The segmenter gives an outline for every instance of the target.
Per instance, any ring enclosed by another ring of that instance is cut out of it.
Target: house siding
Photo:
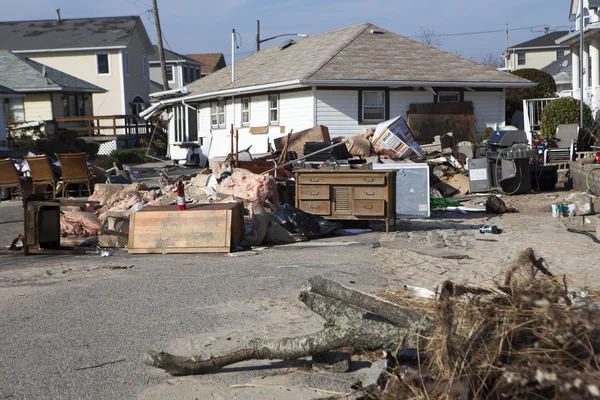
[[[432,103],[434,99],[433,94],[426,91],[390,91],[390,118],[401,116],[407,119],[410,106],[410,104],[415,104]]]
[[[123,112],[126,114],[132,114],[132,109],[130,103],[136,96],[140,96],[146,103],[149,103],[150,84],[149,71],[147,70],[144,77],[144,69],[148,68],[148,61],[143,66],[143,56],[146,56],[146,60],[149,58],[143,42],[138,28],[133,33],[130,38],[127,48],[122,53],[128,52],[129,64],[129,76],[126,75],[125,62],[125,58],[124,53],[122,59],[122,69],[124,76],[124,101]]]
[[[280,126],[285,127],[285,132],[290,132],[291,129],[295,132],[311,128],[313,125],[313,112],[314,112],[312,92],[308,89],[307,91],[283,93],[280,96],[279,114]]]
[[[505,97],[504,92],[497,91],[495,92],[465,92],[465,101],[472,101],[474,106],[474,112],[476,132],[477,139],[480,140],[486,127],[490,127],[496,129],[505,125]]]
[[[529,68],[541,69],[545,67],[549,64],[557,60],[556,54],[558,50],[564,50],[565,55],[571,54],[569,49],[554,49],[546,51],[534,50],[527,50],[521,51],[517,50],[514,52],[511,51],[511,55],[509,63],[509,70],[515,70]],[[526,53],[525,65],[518,65],[518,53]]]
[[[25,118],[26,121],[38,121],[53,120],[53,112],[51,98],[51,94],[47,93],[31,93],[24,98]]]
[[[327,126],[331,137],[342,136],[352,136],[364,133],[365,129],[376,125],[358,125],[358,90],[323,90],[317,89],[317,104],[316,108],[317,116],[316,121],[318,125],[323,125]]]

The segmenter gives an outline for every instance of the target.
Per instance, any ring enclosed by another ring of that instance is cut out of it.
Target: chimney
[[[60,12],[60,9],[56,9],[57,22],[60,24],[61,23],[62,23]]]

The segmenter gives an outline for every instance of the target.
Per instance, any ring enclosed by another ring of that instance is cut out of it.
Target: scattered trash
[[[436,293],[434,291],[421,287],[409,285],[404,285],[404,288],[410,293],[416,297],[423,298],[427,298],[432,299],[436,297]]]
[[[253,256],[258,255],[258,252],[254,251],[241,251],[237,252],[227,253],[226,256],[231,257],[240,257]]]
[[[373,230],[369,229],[339,229],[333,232],[333,234],[337,236],[352,236],[370,232]]]
[[[503,230],[494,225],[484,225],[479,228],[479,232],[483,234],[488,233],[496,234],[500,234],[503,233]]]
[[[99,253],[101,257],[108,257],[113,255],[113,254],[112,250],[104,249],[100,248],[102,247],[97,246],[97,253]]]

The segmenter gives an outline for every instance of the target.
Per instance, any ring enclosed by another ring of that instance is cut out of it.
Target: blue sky
[[[221,0],[217,1],[195,0],[158,0],[161,23],[166,41],[165,47],[179,53],[202,53],[217,52],[224,53],[229,64],[231,57],[231,30],[235,28],[241,37],[240,47],[236,51],[236,60],[251,54],[255,49],[256,20],[261,19],[261,37],[268,37],[284,33],[302,33],[313,35],[365,22],[370,22],[404,36],[415,36],[421,27],[435,30],[440,36],[442,49],[479,61],[490,52],[499,55],[506,47],[505,23],[509,23],[509,44],[514,45],[543,34],[541,26],[545,25],[567,30],[569,25],[568,16],[570,0],[371,0]],[[92,1],[70,0],[21,0],[3,4],[1,20],[55,19],[55,9],[60,7],[63,18],[75,18],[126,15],[140,15],[152,40],[156,38],[152,16],[145,11],[151,9],[151,0],[108,0]],[[280,38],[267,43],[262,43],[263,47],[280,43],[287,38]],[[444,36],[444,34],[469,33],[464,35]],[[484,31],[503,31],[494,33],[476,33]]]

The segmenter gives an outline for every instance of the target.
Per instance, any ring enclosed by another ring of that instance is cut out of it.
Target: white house
[[[110,17],[104,18],[61,19],[59,12],[56,19],[50,20],[16,21],[0,22],[0,49],[8,50],[83,80],[106,90],[106,92],[93,94],[94,116],[136,114],[149,104],[150,83],[148,65],[148,57],[155,51],[139,16]]]
[[[511,87],[530,87],[536,85],[531,82],[423,44],[366,23],[264,49],[236,63],[233,77],[231,65],[185,87],[190,93],[182,97],[160,101],[141,115],[148,116],[167,107],[170,116],[170,155],[173,160],[185,159],[188,155],[190,142],[199,144],[203,156],[211,158],[228,154],[230,150],[230,126],[239,130],[239,146],[244,149],[252,144],[252,153],[266,152],[272,140],[291,130],[298,131],[318,125],[328,126],[331,137],[360,135],[368,128],[373,128],[380,122],[398,115],[407,116],[410,104],[423,103],[473,101],[477,132],[480,136],[486,127],[496,127],[505,125],[505,89]]]
[[[503,54],[505,58],[505,70],[512,71],[527,68],[541,69],[570,53],[571,49],[568,45],[557,44],[556,40],[564,36],[570,32],[567,31],[550,32],[538,37],[508,48]]]
[[[580,19],[581,13],[579,0],[572,0],[569,14],[570,20],[576,22],[576,29],[575,31],[556,40],[558,44],[571,46],[572,86],[572,92],[564,95],[570,95],[577,99],[581,97],[580,90],[583,85],[584,91],[584,101],[592,110],[594,114],[600,109],[600,0],[584,0],[583,16],[584,16],[583,30],[584,38],[584,46],[583,61],[580,57],[580,45],[581,23]],[[581,63],[583,63],[584,74],[582,80],[580,74]]]
[[[192,82],[198,79],[202,76],[201,70],[204,64],[186,56],[165,49],[164,51],[167,77],[168,83],[170,89],[177,89],[183,87]],[[154,92],[163,90],[162,80],[162,74],[158,52],[158,46],[154,46],[155,52],[149,59],[151,86]]]

